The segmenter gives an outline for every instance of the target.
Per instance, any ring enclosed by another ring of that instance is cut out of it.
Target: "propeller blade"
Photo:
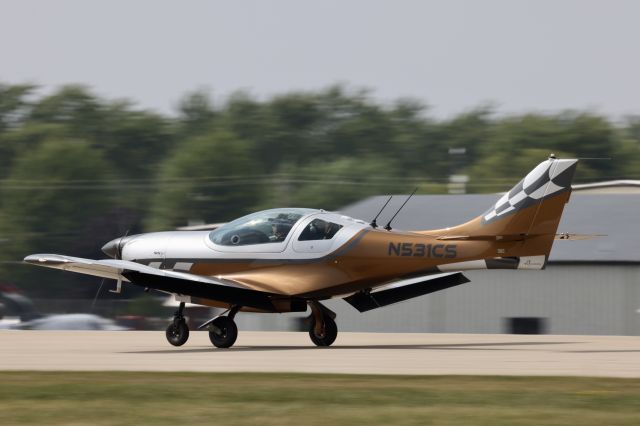
[[[91,308],[92,312],[94,310],[97,300],[97,299],[104,284],[105,280],[105,278],[104,277],[101,281],[101,282],[92,303]]]

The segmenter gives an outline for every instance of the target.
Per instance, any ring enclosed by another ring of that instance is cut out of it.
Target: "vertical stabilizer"
[[[565,206],[569,199],[571,191],[571,184],[578,160],[574,159],[556,159],[552,157],[537,166],[509,191],[502,196],[485,212],[469,222],[444,230],[437,231],[442,237],[491,240],[496,241],[522,241],[518,251],[522,255],[532,254],[544,256],[548,256]]]
[[[478,260],[439,266],[439,270],[490,269],[543,269],[546,264],[565,205],[568,201],[571,193],[571,184],[578,160],[574,159],[556,159],[552,157],[537,166],[509,191],[502,196],[485,212],[471,221],[454,227],[430,232],[439,234],[439,239],[467,241],[480,240],[491,244],[480,255]]]
[[[490,229],[489,234],[500,233],[508,235],[519,234],[529,235],[536,234],[555,233],[566,202],[571,192],[571,183],[574,175],[578,160],[572,159],[557,159],[552,158],[541,163],[525,176],[522,180],[503,196],[480,217],[481,231],[485,233]]]

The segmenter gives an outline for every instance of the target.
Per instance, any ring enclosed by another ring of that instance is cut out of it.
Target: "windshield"
[[[295,224],[304,216],[315,211],[310,209],[302,209],[293,208],[289,209],[277,209],[262,211],[245,216],[235,220],[211,232],[209,236],[212,242],[218,245],[229,246],[235,246],[259,244],[283,242]]]

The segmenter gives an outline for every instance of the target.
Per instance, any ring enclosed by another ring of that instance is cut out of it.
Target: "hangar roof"
[[[574,193],[579,192],[582,194],[594,194],[599,193],[616,194],[640,194],[640,180],[614,180],[612,181],[607,181],[584,184],[578,184],[572,185]]]
[[[550,255],[550,262],[640,262],[640,227],[638,223],[640,215],[640,196],[636,194],[583,194],[578,191],[574,191],[562,217],[558,232],[585,234],[605,234],[606,236],[589,240],[575,241],[556,240]],[[501,196],[494,194],[469,194],[467,195],[432,195],[414,196],[398,215],[392,224],[394,228],[408,230],[444,228],[462,223],[479,215],[488,209]],[[340,212],[352,217],[370,221],[382,207],[388,196],[374,196],[345,207]],[[394,197],[377,221],[383,227],[406,198],[405,194]]]

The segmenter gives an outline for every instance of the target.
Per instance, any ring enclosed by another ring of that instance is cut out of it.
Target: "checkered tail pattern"
[[[483,214],[482,219],[482,223],[489,223],[500,219],[539,202],[560,192],[569,190],[577,162],[575,159],[565,160],[552,158],[541,163],[530,172],[530,173],[508,192],[503,195],[490,209]]]

